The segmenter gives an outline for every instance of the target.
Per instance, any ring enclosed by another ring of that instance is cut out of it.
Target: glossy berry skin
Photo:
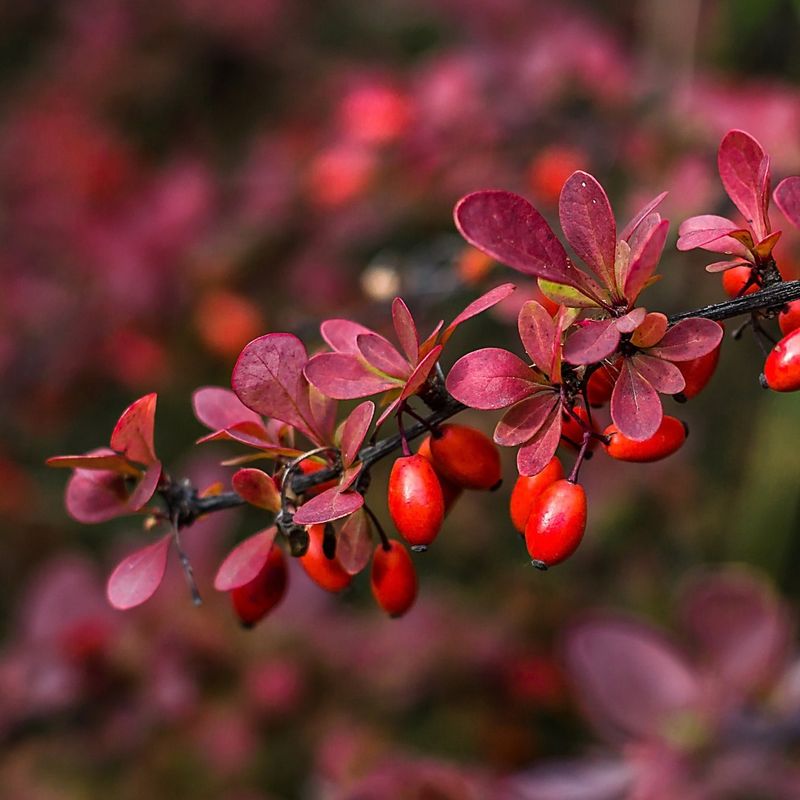
[[[392,617],[398,617],[404,614],[413,604],[417,596],[418,586],[416,571],[409,553],[399,541],[391,540],[387,551],[380,543],[374,553],[371,571],[371,588],[376,601],[381,608]]]
[[[797,329],[800,328],[800,301],[796,300],[788,303],[785,309],[779,313],[778,320],[781,333],[785,336]]]
[[[251,582],[230,591],[233,608],[243,627],[251,628],[269,613],[284,597],[288,582],[288,574],[285,556],[279,546],[273,544],[266,562],[258,574]]]
[[[544,489],[533,502],[525,531],[525,539],[528,552],[535,566],[543,569],[562,562],[572,554],[581,542],[586,527],[587,507],[585,491],[581,485],[572,483],[565,479],[561,479],[554,482]]]
[[[502,476],[499,450],[491,438],[482,432],[468,426],[457,424],[444,424],[438,430],[437,435],[432,436],[430,446],[434,466],[437,472],[452,483],[463,488],[477,490],[487,490],[496,488],[501,482]]]
[[[324,533],[325,527],[322,523],[309,526],[309,546],[306,554],[298,559],[301,565],[310,578],[320,587],[330,592],[339,592],[348,587],[352,581],[352,577],[341,565],[336,557],[329,559],[325,554],[323,548]]]
[[[428,435],[422,442],[417,450],[417,454],[422,456],[428,460],[432,465],[437,474],[443,495],[445,512],[445,516],[447,515],[456,501],[463,493],[463,489],[445,478],[437,471],[430,448],[431,435]]]
[[[769,388],[781,392],[788,392],[800,389],[800,329],[796,329],[778,342],[768,355],[764,367],[764,377]]]
[[[562,412],[562,428],[561,435],[563,444],[572,449],[577,449],[582,445],[584,433],[587,430],[597,431],[595,427],[589,424],[589,415],[583,407],[575,406],[572,411],[585,425],[581,425],[574,417]],[[597,446],[597,438],[592,438],[587,449],[592,452]]]
[[[606,366],[602,366],[593,372],[590,376],[586,386],[588,400],[590,405],[594,408],[598,408],[603,406],[610,400],[616,380],[616,375]]]
[[[630,439],[621,434],[614,425],[610,425],[605,430],[603,434],[610,437],[610,443],[605,446],[606,452],[612,457],[618,460],[641,463],[657,461],[674,453],[682,446],[686,438],[686,429],[683,423],[675,417],[664,415],[657,431],[650,438],[640,441]]]
[[[722,342],[710,352],[703,356],[688,361],[674,362],[684,377],[686,384],[681,394],[688,399],[695,396],[706,387],[718,365]]]
[[[746,266],[739,266],[727,270],[722,273],[722,284],[724,292],[731,298],[735,298],[740,296],[753,293],[759,290],[759,286],[754,283],[747,290],[743,292],[744,288],[751,276],[751,268]]]
[[[524,534],[526,526],[530,513],[532,504],[542,491],[554,482],[564,477],[563,467],[559,459],[555,455],[544,469],[535,475],[531,476],[519,476],[516,482],[510,498],[510,514],[513,525],[519,533]]]
[[[430,462],[419,454],[397,458],[391,471],[388,487],[388,506],[390,514],[398,531],[412,547],[425,548],[431,543],[440,530],[444,516],[444,497],[436,472]]]

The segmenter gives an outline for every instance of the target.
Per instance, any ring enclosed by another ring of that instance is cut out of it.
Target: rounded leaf
[[[156,461],[154,442],[154,423],[157,400],[157,394],[151,393],[137,400],[126,409],[119,419],[111,435],[110,445],[113,450],[123,455],[130,460],[141,464],[148,465]]]
[[[192,405],[194,413],[199,422],[214,431],[224,430],[232,427],[237,424],[246,422],[263,428],[263,422],[261,416],[245,406],[231,389],[213,386],[207,386],[196,389],[192,396]]]
[[[277,528],[273,526],[247,538],[234,547],[222,562],[216,574],[214,581],[214,588],[219,591],[229,591],[248,584],[256,578],[266,563],[277,533]]]
[[[341,491],[338,485],[310,499],[300,507],[294,516],[294,521],[299,525],[308,525],[329,522],[349,515],[356,511],[364,505],[364,497],[356,491]]]
[[[106,594],[111,606],[121,610],[126,610],[138,606],[150,598],[158,588],[164,576],[168,552],[172,537],[171,532],[155,543],[133,553],[119,563],[108,579]]]
[[[657,431],[663,416],[662,404],[658,394],[651,384],[638,372],[631,360],[626,358],[623,362],[612,393],[610,408],[612,419],[618,430],[627,437],[636,441],[641,441],[649,438]]]
[[[446,388],[459,401],[470,407],[485,410],[504,408],[523,399],[535,391],[534,374],[528,365],[517,356],[501,348],[486,348],[466,354],[454,364],[446,379]]]
[[[242,468],[235,473],[231,480],[233,489],[248,503],[257,507],[276,513],[280,511],[281,504],[280,499],[280,493],[273,478],[260,469],[254,468]]]

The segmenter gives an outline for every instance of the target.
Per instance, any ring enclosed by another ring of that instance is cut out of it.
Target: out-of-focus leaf
[[[671,362],[641,354],[637,354],[630,359],[635,368],[653,387],[657,392],[665,394],[675,394],[682,391],[685,387],[685,380],[679,368]]]
[[[514,446],[522,444],[530,440],[550,418],[554,408],[559,402],[559,397],[556,392],[547,390],[540,392],[517,403],[508,410],[497,424],[494,433],[494,441],[498,444],[504,446]]]
[[[343,569],[352,575],[360,573],[369,563],[372,553],[372,539],[368,517],[363,509],[359,509],[346,519],[339,531],[337,539],[336,556]]]
[[[648,313],[642,323],[633,334],[631,341],[636,347],[645,348],[652,346],[662,339],[669,325],[667,316],[659,312]]]
[[[46,464],[52,467],[91,470],[104,470],[132,477],[138,477],[142,475],[142,470],[133,465],[123,456],[113,453],[96,453],[91,454],[68,456],[57,456],[46,459]]]
[[[257,507],[276,513],[280,512],[280,493],[272,477],[259,469],[253,468],[242,468],[235,473],[231,480],[233,489],[248,503]]]
[[[718,167],[721,180],[730,198],[754,230],[757,239],[762,239],[769,234],[769,223],[767,212],[769,197],[769,158],[759,142],[746,132],[739,130],[731,130],[723,138],[718,151]]]
[[[148,465],[156,461],[154,442],[154,424],[157,400],[157,394],[151,393],[137,400],[126,409],[119,419],[111,435],[110,445],[113,450],[124,455],[127,459],[141,464]]]
[[[394,329],[401,347],[409,363],[414,366],[419,361],[419,337],[415,322],[406,304],[401,298],[397,297],[392,304],[392,317]]]
[[[534,375],[529,366],[517,356],[501,348],[485,348],[467,354],[456,362],[447,376],[446,385],[449,392],[458,400],[468,406],[484,410],[504,408],[521,400],[535,391]]]
[[[213,431],[223,430],[244,422],[264,427],[261,417],[243,404],[232,390],[222,387],[208,386],[199,388],[192,394],[192,405],[194,413],[197,419]]]
[[[694,710],[702,697],[698,677],[676,648],[649,626],[625,619],[597,617],[576,624],[566,632],[563,649],[567,671],[585,712],[601,733],[613,739],[656,737],[667,732],[668,725],[680,715]]]
[[[469,319],[489,309],[509,296],[516,288],[515,284],[507,283],[496,287],[478,298],[468,305],[463,311],[458,314],[442,333],[441,340],[442,345],[446,344],[449,339],[458,326]]]
[[[342,453],[342,461],[345,468],[349,467],[356,459],[360,448],[368,431],[374,415],[375,407],[374,402],[366,401],[355,407],[348,416],[342,425],[340,445]]]
[[[746,247],[739,241],[731,236],[732,233],[748,233],[748,231],[727,218],[715,215],[701,215],[687,219],[679,227],[679,237],[676,246],[679,251],[687,251],[698,247],[715,252],[745,257],[748,252]]]
[[[302,505],[294,515],[294,521],[300,525],[306,525],[322,523],[338,519],[353,513],[363,506],[364,501],[362,495],[356,492],[342,491],[336,486],[312,498]]]
[[[357,337],[363,334],[374,333],[370,329],[358,323],[343,319],[330,319],[323,322],[319,328],[323,339],[334,351],[343,353],[358,354]]]
[[[128,502],[128,495],[123,477],[117,473],[108,471],[76,469],[68,481],[65,493],[66,510],[73,519],[85,523],[100,523],[130,513]]]
[[[526,476],[538,474],[549,462],[555,453],[560,440],[562,424],[560,405],[555,405],[549,417],[530,441],[519,449],[517,455],[517,466],[520,474]]]
[[[360,354],[367,363],[381,373],[403,380],[410,374],[411,366],[390,342],[380,335],[373,333],[358,335],[357,344]]]
[[[636,250],[631,252],[631,257],[627,272],[623,278],[621,288],[625,297],[632,303],[639,294],[648,280],[656,270],[664,248],[669,227],[669,222],[664,220],[651,231],[651,233]]]
[[[553,351],[556,341],[556,331],[554,321],[545,309],[537,302],[532,300],[525,303],[520,310],[518,317],[518,330],[523,346],[533,362],[540,370],[549,376],[553,358]]]
[[[622,760],[576,760],[560,761],[538,766],[526,772],[517,774],[505,782],[508,794],[503,794],[501,800],[618,800],[628,796],[628,791],[635,778],[635,772],[629,764]]]
[[[220,591],[230,591],[247,584],[256,578],[266,563],[277,533],[276,527],[272,526],[245,539],[234,547],[225,558],[217,571],[214,581],[214,588]]]
[[[106,594],[111,606],[121,610],[126,610],[142,604],[152,596],[160,585],[165,573],[167,557],[173,534],[167,534],[155,543],[133,553],[120,562],[108,579]]]
[[[611,293],[617,295],[614,272],[616,241],[616,226],[614,216],[607,195],[597,180],[591,175],[582,171],[576,171],[567,180],[562,189],[559,201],[559,215],[564,235],[577,254],[589,267]]]
[[[684,361],[700,357],[712,351],[721,341],[723,334],[721,326],[715,321],[697,317],[693,317],[679,322],[669,328],[662,339],[654,347],[650,348],[650,354],[671,361]]]
[[[667,195],[667,192],[662,192],[640,209],[628,223],[621,232],[619,238],[630,243],[631,237],[644,220],[650,216]]]
[[[781,181],[776,188],[774,194],[775,203],[784,215],[795,227],[800,228],[800,176],[792,176]]]
[[[307,379],[326,395],[339,400],[359,398],[402,386],[402,381],[372,371],[356,357],[345,353],[323,353],[311,358],[305,369]]]
[[[154,494],[158,486],[161,477],[162,469],[162,465],[158,460],[149,465],[141,479],[135,487],[129,498],[128,503],[130,510],[137,511],[146,505]]]
[[[610,408],[612,420],[622,434],[631,439],[639,441],[647,439],[657,431],[663,416],[662,405],[658,394],[651,384],[637,371],[631,360],[626,358],[622,363],[619,374],[612,393]]]
[[[573,334],[568,337],[563,349],[564,359],[569,363],[578,365],[599,362],[613,353],[619,344],[620,335],[615,318],[600,320],[587,320],[580,325]]]

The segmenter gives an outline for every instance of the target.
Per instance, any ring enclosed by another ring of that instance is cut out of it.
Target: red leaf
[[[573,626],[565,637],[564,652],[566,668],[580,700],[588,716],[601,731],[610,737],[658,738],[667,734],[666,726],[681,714],[692,711],[701,699],[701,690],[697,676],[675,648],[654,630],[642,624],[623,619],[597,617]]]
[[[264,427],[261,417],[242,403],[232,390],[220,387],[209,386],[199,388],[192,394],[192,406],[197,419],[213,431],[223,430],[243,422]]]
[[[369,328],[346,319],[331,319],[323,322],[320,327],[322,337],[325,341],[334,351],[356,355],[358,351],[356,340],[360,334],[374,333]]]
[[[376,422],[376,426],[380,426],[394,410],[398,405],[419,391],[427,380],[436,363],[443,348],[441,345],[437,345],[419,362],[405,384],[398,398],[390,406],[385,409]]]
[[[129,509],[133,511],[138,511],[147,504],[154,494],[158,486],[161,477],[162,469],[161,462],[157,461],[149,465],[145,473],[132,492],[128,500]]]
[[[294,448],[279,444],[275,444],[269,436],[267,429],[261,424],[257,425],[251,422],[241,422],[225,430],[219,430],[198,439],[197,444],[212,441],[233,441],[271,453],[276,456],[281,455],[294,456],[301,452]]]
[[[647,439],[657,431],[663,415],[662,405],[658,394],[651,384],[636,370],[630,359],[625,358],[612,393],[610,409],[613,422],[624,436],[637,441]]]
[[[127,459],[141,464],[148,465],[156,461],[154,442],[154,421],[156,409],[157,396],[154,392],[136,400],[126,409],[119,419],[111,435],[110,445],[113,450],[124,455]]]
[[[562,245],[540,213],[524,198],[509,191],[479,191],[466,196],[457,204],[454,213],[456,225],[466,240],[492,257],[523,273],[581,289],[586,294],[596,299],[602,296],[600,288],[586,275],[572,265]]]
[[[324,353],[311,358],[305,369],[308,380],[322,392],[330,397],[340,400],[358,398],[401,387],[402,382],[379,375],[372,371],[356,357],[345,353]]]
[[[494,441],[498,444],[504,446],[513,446],[520,445],[532,439],[535,435],[549,419],[555,405],[559,404],[559,395],[552,391],[542,391],[517,403],[508,410],[497,424],[494,433]]]
[[[621,290],[629,302],[633,303],[657,267],[663,251],[669,227],[669,221],[663,220],[650,232],[649,236],[639,243],[636,250],[632,251],[627,273],[623,276]]]
[[[374,415],[375,405],[370,401],[365,401],[352,410],[342,425],[340,445],[342,453],[342,461],[345,469],[354,463],[368,431]]]
[[[270,333],[251,341],[242,351],[234,367],[232,377],[232,388],[245,405],[260,414],[280,420],[296,428],[317,444],[321,444],[321,438],[315,428],[309,404],[308,387],[303,371],[307,358],[305,347],[295,335],[284,333]]]
[[[382,373],[401,380],[406,380],[412,369],[411,364],[404,358],[390,342],[380,335],[373,333],[359,335],[357,342],[359,353],[370,366]],[[416,354],[412,363],[416,363],[417,359]]]
[[[589,757],[585,756],[578,759],[560,759],[554,762],[538,764],[531,769],[507,779],[504,783],[510,787],[510,792],[502,796],[507,800],[614,800],[631,797],[631,789],[637,779],[636,766],[620,759]]]
[[[535,377],[529,366],[517,356],[501,348],[485,348],[467,354],[457,361],[448,374],[446,384],[448,391],[458,400],[468,406],[484,410],[492,410],[506,407],[519,401],[536,391]]]
[[[632,310],[622,316],[615,319],[615,323],[618,331],[626,334],[634,332],[644,321],[647,315],[646,308],[640,307]]]
[[[492,307],[506,298],[516,290],[516,286],[510,283],[506,283],[496,287],[475,300],[471,303],[460,313],[455,318],[447,327],[442,334],[441,342],[444,346],[457,327],[464,322]]]
[[[768,235],[770,231],[767,209],[769,200],[769,158],[758,141],[744,131],[738,130],[730,130],[723,139],[718,152],[718,165],[720,177],[727,193],[733,202],[751,226],[758,240],[762,239]]]
[[[630,242],[631,238],[645,219],[650,216],[667,195],[667,192],[662,192],[638,211],[622,231],[619,236],[620,239]]]
[[[397,296],[392,303],[392,316],[394,329],[403,351],[409,363],[415,365],[419,359],[419,337],[414,320],[408,308],[403,300]]]
[[[339,492],[344,492],[349,489],[356,481],[362,471],[363,465],[357,462],[355,465],[345,468],[340,478],[337,488]]]
[[[312,498],[302,505],[294,515],[294,521],[300,525],[306,525],[322,523],[335,520],[346,516],[356,511],[363,506],[364,500],[360,493],[348,491],[341,492],[337,485]]]
[[[614,216],[607,195],[597,180],[586,172],[576,171],[567,180],[562,189],[559,201],[559,216],[564,234],[576,253],[591,269],[609,291],[615,293],[615,282],[614,271],[616,240],[616,228]]]
[[[679,251],[687,251],[699,247],[713,252],[717,252],[745,257],[748,253],[747,247],[729,234],[734,233],[749,233],[744,229],[729,219],[715,215],[701,215],[684,220],[679,229],[679,238],[676,246]]]
[[[257,507],[276,513],[280,512],[280,493],[272,477],[261,470],[254,468],[242,468],[235,473],[232,478],[232,487],[246,502]]]
[[[774,199],[776,204],[788,220],[796,227],[800,228],[800,176],[793,176],[785,179],[779,183],[774,192]]]
[[[555,323],[549,314],[538,302],[532,300],[525,303],[520,310],[518,317],[518,330],[523,346],[533,362],[541,371],[551,377],[550,372],[553,362],[553,347],[560,347],[560,335],[557,340]]]
[[[752,266],[750,262],[742,259],[734,259],[730,260],[720,261],[706,265],[705,270],[709,273],[719,273],[738,266]]]
[[[599,362],[613,353],[619,344],[620,334],[616,324],[617,320],[613,318],[602,320],[585,320],[566,341],[563,351],[564,359],[569,363],[579,365]]]
[[[128,502],[128,494],[123,477],[116,473],[107,471],[76,469],[66,485],[65,500],[66,510],[73,519],[83,523],[100,523],[130,513]]]
[[[657,392],[665,394],[675,394],[682,391],[685,387],[685,380],[680,370],[671,362],[641,354],[636,354],[631,360],[636,369],[653,387]]]
[[[723,331],[720,325],[712,320],[697,317],[680,321],[667,330],[663,338],[653,347],[649,349],[649,354],[671,361],[684,361],[700,357],[712,351],[722,341]]]
[[[636,347],[645,348],[652,346],[662,339],[669,325],[667,316],[659,312],[650,312],[632,335],[631,341]]]
[[[338,402],[324,394],[315,386],[308,384],[308,392],[309,404],[315,429],[318,433],[321,441],[327,443],[332,442],[338,411]]]
[[[369,563],[372,553],[372,539],[368,517],[362,509],[355,512],[347,518],[339,531],[337,539],[336,557],[344,570],[352,575],[360,573]]]
[[[214,588],[219,591],[230,591],[245,585],[255,579],[266,563],[278,530],[273,526],[243,540],[224,559],[217,572],[214,581]]]
[[[548,418],[531,441],[519,449],[517,456],[517,465],[519,473],[524,476],[529,476],[537,474],[543,470],[555,453],[559,443],[561,434],[562,422],[560,406],[556,405]]]
[[[130,463],[125,457],[109,451],[110,452],[96,452],[92,454],[69,456],[57,456],[46,459],[46,465],[53,467],[92,470],[102,470],[137,478],[142,475],[142,470]]]
[[[158,588],[164,576],[168,552],[172,539],[171,532],[155,543],[135,552],[120,562],[109,577],[107,585],[107,598],[112,606],[121,610],[126,610],[141,604],[150,598]]]

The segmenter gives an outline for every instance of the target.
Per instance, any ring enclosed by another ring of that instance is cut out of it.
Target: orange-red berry
[[[800,329],[796,329],[779,341],[767,356],[764,368],[764,375],[767,384],[771,389],[781,392],[795,391],[800,389]]]
[[[562,431],[561,429],[562,442],[573,449],[578,448],[582,445],[584,433],[589,430],[596,432],[596,428],[589,421],[589,417],[587,412],[583,407],[575,406],[573,412],[581,422],[571,415],[562,412]],[[592,438],[587,449],[590,451],[596,449],[598,439]]]
[[[273,544],[266,562],[256,577],[249,583],[231,590],[230,595],[235,612],[243,626],[252,627],[272,610],[284,597],[288,582],[288,574],[285,557],[280,547]]]
[[[519,476],[516,482],[510,498],[510,514],[513,525],[523,535],[530,514],[532,503],[545,488],[554,482],[564,477],[563,467],[559,459],[555,455],[544,469],[532,476]]]
[[[328,558],[324,551],[323,543],[325,535],[325,525],[321,524],[309,526],[309,546],[306,554],[299,558],[300,563],[310,578],[320,587],[331,592],[340,592],[351,584],[352,577],[341,565],[337,558]]]
[[[746,266],[739,266],[727,270],[722,273],[722,281],[723,289],[729,297],[734,298],[741,296],[743,294],[750,294],[758,290],[759,286],[754,283],[749,286],[745,292],[744,289],[750,279],[752,271],[750,267]]]
[[[417,450],[417,454],[422,456],[430,462],[436,472],[442,490],[444,502],[445,516],[447,515],[456,501],[463,492],[462,488],[443,477],[436,469],[436,465],[433,459],[430,447],[431,436],[429,434],[422,442]]]
[[[610,400],[616,380],[616,375],[606,366],[601,366],[591,374],[587,382],[586,387],[589,404],[593,407],[598,408],[604,405]]]
[[[392,617],[401,616],[412,606],[417,596],[418,584],[416,572],[409,553],[400,542],[393,540],[389,542],[389,549],[385,549],[380,543],[374,553],[371,571],[371,588],[376,601],[381,608]]]
[[[571,555],[581,542],[586,527],[587,511],[586,495],[582,486],[561,478],[544,489],[533,502],[525,531],[525,539],[528,552],[536,567],[545,568],[560,563]]]
[[[639,441],[633,440],[620,433],[614,424],[605,429],[604,434],[610,438],[609,444],[605,446],[607,453],[615,459],[630,462],[652,462],[665,458],[678,450],[683,444],[686,438],[686,429],[683,423],[675,417],[664,415],[657,431],[650,438]]]
[[[778,320],[781,332],[785,336],[800,327],[800,300],[796,300],[788,303],[785,309],[779,313]]]
[[[419,454],[397,458],[391,470],[388,488],[388,508],[396,528],[412,547],[423,549],[432,542],[440,530],[444,516],[444,499],[441,486],[436,473],[430,462]]]
[[[499,451],[492,439],[482,432],[468,426],[457,424],[444,424],[430,440],[430,449],[436,471],[449,481],[463,488],[478,490],[487,490],[497,487],[502,477]]]

